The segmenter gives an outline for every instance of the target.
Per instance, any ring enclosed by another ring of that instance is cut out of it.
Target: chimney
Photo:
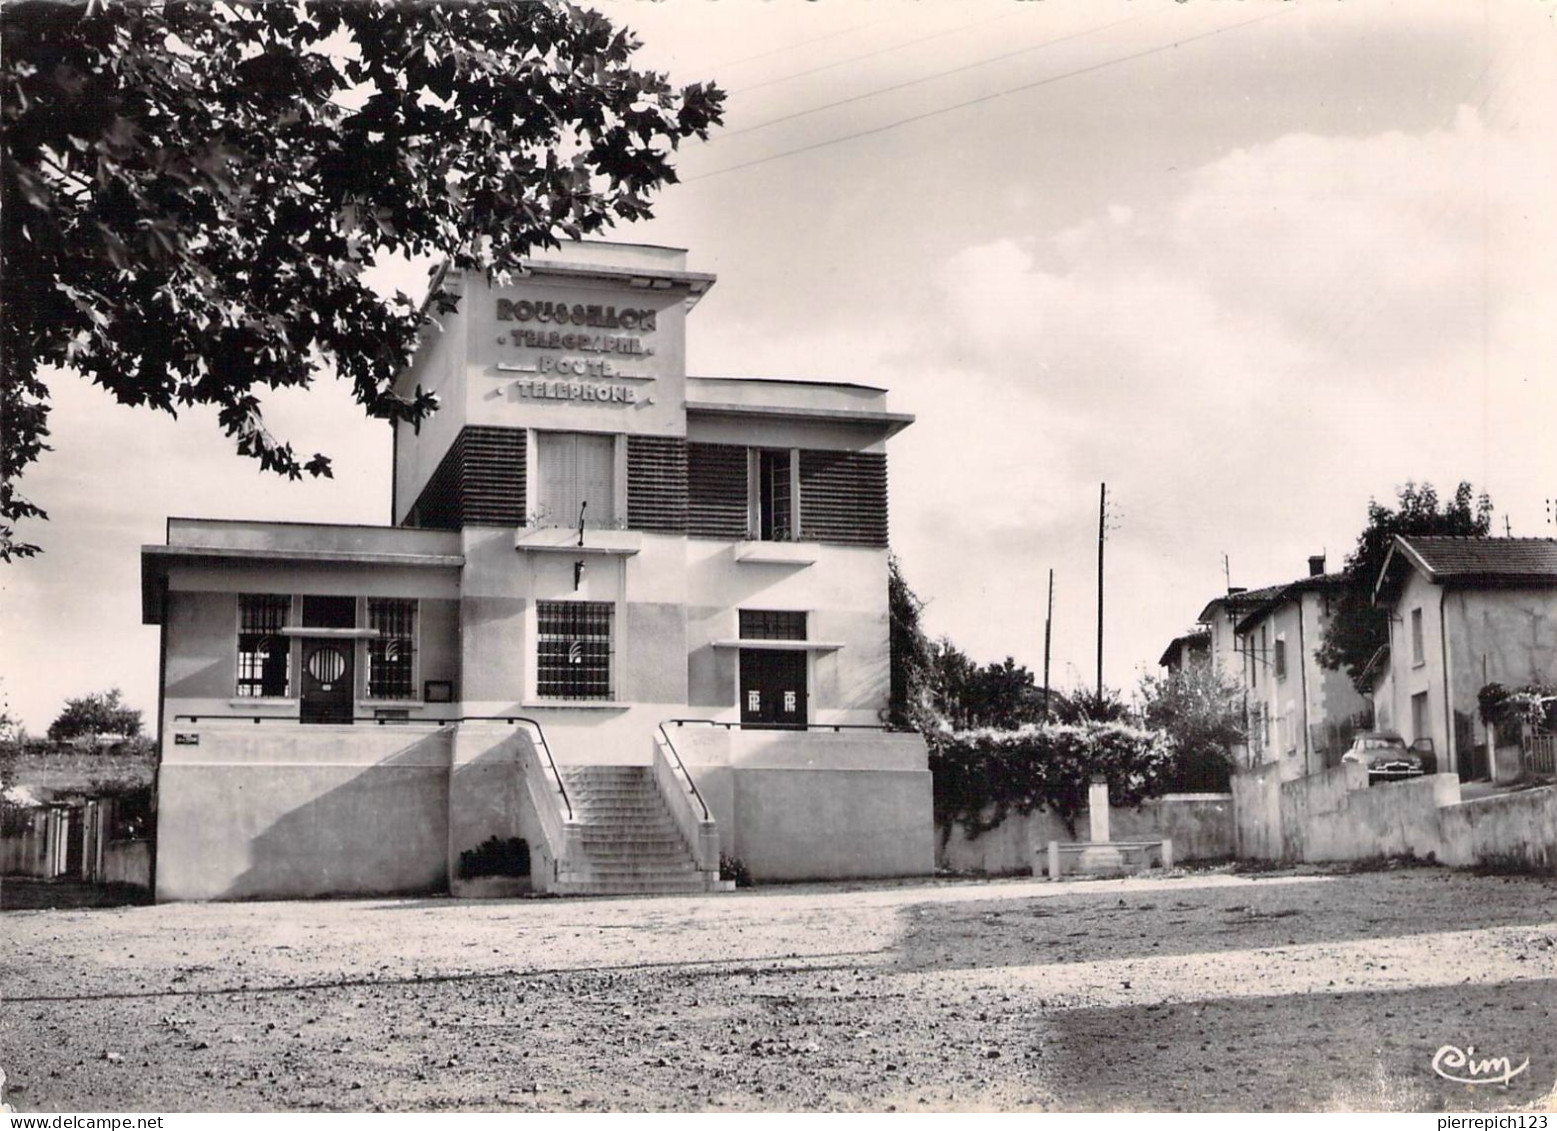
[[[1227,597],[1235,597],[1244,593],[1247,591],[1246,587],[1238,586],[1229,586],[1227,590]]]
[[[1312,555],[1308,557],[1309,577],[1315,577],[1322,576],[1325,572],[1326,557],[1323,553],[1319,555]]]

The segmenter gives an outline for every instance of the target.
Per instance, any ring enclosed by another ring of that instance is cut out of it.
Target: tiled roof
[[[1287,583],[1223,595],[1213,599],[1207,604],[1198,618],[1200,623],[1207,623],[1211,620],[1213,609],[1219,605],[1226,605],[1229,609],[1230,615],[1235,619],[1252,608],[1278,594],[1287,587]]]
[[[1265,596],[1257,602],[1242,606],[1242,617],[1234,624],[1235,633],[1243,634],[1266,615],[1292,598],[1306,591],[1338,587],[1344,583],[1344,575],[1339,573],[1307,576],[1285,585],[1272,587],[1261,591]]]
[[[1204,651],[1209,648],[1210,632],[1208,628],[1199,628],[1174,638],[1159,659],[1159,666],[1169,666],[1178,662],[1180,655],[1186,650],[1192,653],[1196,651]]]
[[[1483,538],[1452,536],[1401,536],[1397,542],[1403,543],[1414,558],[1436,580],[1459,577],[1518,578],[1557,578],[1557,539],[1531,538]]]

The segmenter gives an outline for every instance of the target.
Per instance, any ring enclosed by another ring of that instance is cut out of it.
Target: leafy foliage
[[[1106,686],[1100,689],[1084,689],[1067,696],[1053,695],[1052,714],[1057,721],[1075,724],[1090,722],[1127,722],[1131,717],[1130,707],[1118,692]]]
[[[461,878],[470,879],[495,876],[514,877],[531,875],[531,858],[528,843],[523,838],[513,837],[501,839],[493,835],[476,847],[460,852],[459,873]]]
[[[138,735],[142,728],[142,712],[123,704],[120,690],[116,688],[104,693],[95,693],[67,700],[63,709],[47,730],[48,738],[57,742],[103,735],[122,735],[132,738]]]
[[[1144,675],[1139,690],[1145,725],[1163,732],[1174,751],[1174,772],[1186,780],[1220,779],[1223,789],[1234,762],[1234,748],[1247,741],[1241,686],[1207,662],[1195,663],[1165,675]]]
[[[1011,729],[1042,721],[1045,715],[1042,692],[1030,671],[1008,656],[1003,662],[978,665],[944,638],[936,644],[932,658],[930,703],[940,726],[947,726],[956,731],[982,728]]]
[[[1163,734],[1118,721],[1102,722],[1028,724],[1012,730],[981,729],[939,733],[932,738],[930,759],[936,823],[946,831],[957,822],[972,836],[996,828],[1013,810],[1022,816],[1042,808],[1060,816],[1073,836],[1075,817],[1085,808],[1091,779],[1100,775],[1108,781],[1111,805],[1137,805],[1163,792],[1174,752]]]
[[[1367,523],[1343,570],[1344,586],[1315,658],[1329,670],[1345,670],[1360,693],[1369,691],[1362,677],[1371,659],[1388,641],[1388,613],[1372,604],[1373,589],[1396,535],[1452,535],[1486,537],[1490,530],[1493,504],[1485,493],[1475,497],[1471,483],[1460,482],[1450,503],[1443,506],[1433,485],[1408,483],[1398,491],[1398,505],[1394,510],[1370,500]]]
[[[882,720],[890,726],[921,729],[926,719],[934,647],[924,633],[921,623],[923,603],[906,583],[898,557],[891,555],[888,562],[889,660],[889,701]]]
[[[1031,672],[1008,656],[1003,662],[979,665],[946,638],[931,641],[920,626],[923,603],[906,584],[896,557],[889,560],[889,635],[891,650],[889,706],[883,718],[889,725],[902,726],[928,733],[942,729],[1009,728],[1040,721],[1045,717],[1042,693]],[[1061,696],[1054,695],[1055,704],[1063,702]]]
[[[749,870],[741,858],[721,853],[719,859],[719,875],[721,880],[734,881],[736,888],[751,887],[752,881]]]
[[[304,457],[266,430],[259,392],[304,385],[333,369],[372,418],[418,422],[437,405],[431,393],[392,388],[430,317],[453,309],[458,299],[434,282],[425,308],[403,294],[387,302],[368,287],[363,271],[383,256],[434,256],[461,270],[508,270],[532,249],[650,215],[650,192],[677,179],[668,152],[719,122],[723,94],[710,84],[673,88],[662,75],[629,65],[638,40],[597,13],[559,2],[499,0],[483,3],[154,3],[101,0],[88,5],[25,1],[0,7],[0,234],[8,301],[0,348],[0,559],[37,552],[14,538],[15,522],[47,515],[15,489],[19,477],[46,446],[49,393],[42,370],[62,366],[86,375],[122,402],[175,413],[183,405],[212,405],[239,452],[288,477],[331,474],[327,456]]]
[[[1552,731],[1557,724],[1557,688],[1541,684],[1533,684],[1511,689],[1492,681],[1478,691],[1479,715],[1484,723],[1497,729],[1501,741],[1516,737],[1524,724]]]

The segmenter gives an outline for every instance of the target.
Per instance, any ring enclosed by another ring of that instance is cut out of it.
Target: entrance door
[[[806,695],[807,669],[806,652],[796,650],[742,649],[740,653],[740,688],[741,720],[744,725],[764,727],[801,727],[808,721]]]
[[[302,685],[300,721],[304,723],[351,723],[353,719],[353,695],[354,679],[353,664],[354,646],[350,640],[304,638],[302,645]]]

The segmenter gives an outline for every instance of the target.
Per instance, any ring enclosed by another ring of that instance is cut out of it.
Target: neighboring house
[[[1257,762],[1280,761],[1291,776],[1305,776],[1337,765],[1355,730],[1366,727],[1372,718],[1369,701],[1355,690],[1345,672],[1327,670],[1320,665],[1315,654],[1331,617],[1333,600],[1344,582],[1341,574],[1323,574],[1323,557],[1310,558],[1310,577],[1265,591],[1267,595],[1246,611],[1234,627],[1244,659],[1243,678],[1250,714],[1250,745]]]
[[[1252,590],[1230,586],[1225,596],[1214,598],[1207,604],[1198,617],[1198,623],[1207,627],[1209,660],[1221,675],[1230,680],[1241,683],[1245,680],[1245,658],[1235,630],[1237,624],[1247,612],[1281,590],[1281,585]]]
[[[395,428],[391,526],[169,519],[166,544],[143,548],[144,622],[162,626],[162,659],[157,896],[160,900],[438,890],[467,894],[460,868],[524,841],[535,887],[562,892],[710,890],[722,851],[759,880],[929,873],[934,868],[930,778],[922,739],[879,729],[889,687],[886,441],[913,418],[889,411],[883,390],[848,383],[692,377],[685,373],[686,316],[715,278],[686,270],[681,250],[581,242],[537,258],[503,286],[476,275],[450,281],[463,298],[396,386],[434,391],[443,406],[418,428]]]
[[[1244,691],[1248,745],[1236,752],[1241,763],[1280,762],[1284,776],[1293,777],[1315,772],[1337,762],[1351,731],[1369,714],[1369,702],[1353,690],[1344,673],[1325,671],[1314,657],[1331,613],[1331,597],[1341,579],[1324,573],[1324,555],[1309,557],[1309,575],[1297,581],[1250,590],[1235,588],[1207,603],[1198,619],[1208,632],[1208,658],[1221,675],[1239,684]]]
[[[1557,539],[1396,536],[1377,581],[1373,600],[1389,611],[1390,638],[1386,672],[1375,685],[1381,719],[1387,716],[1408,742],[1431,740],[1440,772],[1455,772],[1464,780],[1486,779],[1492,775],[1487,728],[1479,719],[1478,691],[1492,681],[1509,687],[1557,682]]]
[[[1165,668],[1171,673],[1178,673],[1193,665],[1210,662],[1210,641],[1211,635],[1209,629],[1198,629],[1174,638],[1167,647],[1159,660],[1159,665]]]

